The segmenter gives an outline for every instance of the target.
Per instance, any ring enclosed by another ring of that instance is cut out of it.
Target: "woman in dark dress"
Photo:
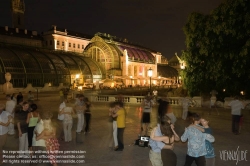
[[[87,97],[86,98],[85,96],[84,101],[86,105],[86,109],[84,114],[86,122],[85,131],[85,133],[89,133],[90,131],[90,127],[91,113],[90,109],[91,105],[91,104]]]
[[[174,141],[179,141],[180,139],[178,135],[176,133],[174,129],[174,127],[171,123],[171,119],[166,115],[164,115],[163,117],[162,115],[160,126],[161,132],[163,136],[155,136],[155,132],[156,128],[154,128],[152,132],[150,137],[151,139],[156,141],[160,141],[166,144],[167,145],[173,145],[174,143]],[[162,149],[161,152],[161,156],[163,164],[163,166],[176,166],[177,164],[177,157],[173,150],[169,149]]]

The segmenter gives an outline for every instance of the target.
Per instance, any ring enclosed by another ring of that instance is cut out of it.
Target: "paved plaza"
[[[132,145],[133,143],[140,133],[140,121],[141,111],[138,105],[126,105],[127,116],[126,121],[126,127],[124,137],[125,149],[122,151],[113,151],[112,146],[111,124],[108,121],[108,103],[93,103],[92,111],[91,132],[83,136],[83,143],[81,144],[75,142],[76,133],[75,132],[77,119],[74,119],[74,122],[72,131],[73,141],[68,143],[60,141],[60,150],[65,151],[82,150],[84,154],[84,164],[58,164],[61,165],[67,165],[69,166],[74,165],[97,166],[151,166],[148,153],[149,153],[149,148],[144,148]],[[230,109],[217,109],[219,110],[212,109],[210,116],[209,113],[209,108],[190,108],[190,111],[198,113],[208,120],[212,129],[215,140],[214,146],[216,155],[216,166],[246,166],[250,164],[250,146],[249,142],[250,138],[250,113],[244,110],[243,112],[244,118],[242,129],[240,135],[234,135],[231,131],[231,118]],[[49,93],[39,93],[39,100],[35,101],[38,106],[39,111],[44,111],[48,110],[54,112],[54,123],[57,124],[58,136],[62,127],[56,118],[59,104],[59,92],[51,92]],[[177,166],[183,166],[185,161],[185,157],[187,150],[187,143],[177,142],[176,141],[174,151],[177,155],[178,162]],[[172,107],[177,118],[176,126],[175,128],[180,137],[183,134],[184,130],[189,124],[188,120],[185,121],[181,119],[181,107]],[[9,151],[11,150],[15,151],[18,150],[18,138],[9,135],[4,149]],[[157,106],[153,108],[151,128],[156,125],[156,118]],[[0,94],[0,102],[5,102],[5,96]],[[30,165],[28,164],[17,164],[21,166]],[[13,165],[8,163],[3,166]],[[233,152],[233,156],[228,155]],[[234,157],[235,160],[231,159]]]

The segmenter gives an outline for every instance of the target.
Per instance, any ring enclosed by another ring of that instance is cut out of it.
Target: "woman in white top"
[[[71,107],[67,99],[64,100],[65,106],[62,110],[61,110],[59,114],[64,114],[63,124],[64,132],[64,138],[65,142],[69,142],[72,141],[72,136],[71,129],[72,131],[73,120],[72,116],[74,113],[72,105]]]
[[[33,134],[35,127],[40,119],[40,118],[39,114],[37,110],[37,106],[36,104],[32,104],[30,107],[31,109],[32,110],[28,113],[26,122],[28,125],[28,144],[29,150],[32,150],[32,142]]]

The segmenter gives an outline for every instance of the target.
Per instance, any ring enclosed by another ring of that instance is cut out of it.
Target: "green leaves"
[[[186,61],[187,66],[183,72],[185,86],[186,86],[190,94],[197,95],[197,94],[210,92],[213,88],[219,91],[225,88],[229,90],[231,95],[238,94],[243,90],[250,93],[250,86],[246,86],[249,84],[247,80],[250,78],[250,14],[250,0],[227,0],[209,14],[211,15],[205,15],[195,12],[190,14],[187,22],[183,29],[186,39],[186,49],[182,54],[182,59]]]

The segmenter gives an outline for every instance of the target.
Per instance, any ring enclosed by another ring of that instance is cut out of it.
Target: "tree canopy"
[[[183,71],[184,83],[191,96],[201,93],[207,93],[214,89],[221,93],[224,88],[229,95],[236,95],[243,91],[250,97],[250,0],[227,0],[207,15],[195,12],[190,14],[187,22],[183,29],[186,37],[186,50],[183,51],[182,58],[186,63],[186,69]]]

